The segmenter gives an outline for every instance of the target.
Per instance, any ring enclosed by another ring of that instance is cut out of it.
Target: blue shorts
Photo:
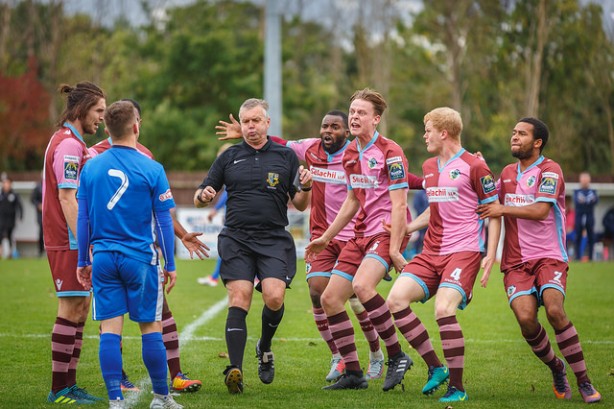
[[[163,303],[163,283],[164,279],[163,272],[159,270],[157,265],[153,265],[129,258],[118,252],[98,252],[94,254],[92,265],[92,280],[93,294],[92,315],[94,320],[102,320],[114,318],[129,313],[129,317],[132,321],[147,323],[161,320]]]

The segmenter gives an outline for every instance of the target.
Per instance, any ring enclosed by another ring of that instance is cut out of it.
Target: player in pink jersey
[[[162,322],[162,328],[164,343],[167,354],[167,362],[171,379],[170,387],[173,392],[197,392],[203,384],[200,380],[189,378],[181,369],[179,338],[176,322],[168,304],[165,293],[163,291]],[[196,254],[201,260],[208,256],[209,248],[197,238],[203,233],[199,232],[188,232],[174,216],[175,212],[171,209],[173,217],[173,226],[176,237],[180,239],[192,258]],[[91,157],[95,157],[112,147],[112,140],[110,136],[88,149]],[[140,391],[130,380],[122,367],[122,374],[121,387],[122,391]],[[139,125],[142,123],[142,114],[140,104],[132,99],[122,99],[133,105],[137,112]],[[149,158],[154,159],[152,152],[146,147],[137,141],[136,146],[138,151]]]
[[[90,292],[79,283],[75,274],[78,256],[76,236],[76,226],[78,207],[76,196],[81,169],[88,157],[87,147],[83,139],[84,134],[95,134],[102,120],[106,105],[104,92],[92,82],[81,82],[74,86],[62,85],[59,92],[67,97],[67,105],[58,124],[59,128],[50,139],[45,154],[43,182],[43,223],[44,241],[58,301],[58,310],[51,338],[52,364],[52,385],[47,402],[61,404],[70,403],[84,404],[93,403],[100,399],[88,394],[76,385],[76,371],[80,356],[83,337],[83,330],[90,307]]]
[[[538,307],[543,304],[550,325],[554,328],[559,349],[576,376],[580,393],[586,403],[599,402],[602,396],[593,386],[587,374],[587,369],[577,331],[566,315],[564,308],[568,262],[566,250],[565,217],[565,185],[562,170],[556,162],[543,156],[542,152],[548,141],[549,133],[546,124],[535,118],[523,118],[513,128],[511,140],[511,153],[519,161],[505,167],[499,179],[499,194],[504,203],[479,206],[480,218],[504,216],[505,232],[501,269],[504,274],[504,283],[510,306],[519,324],[523,336],[536,356],[551,369],[553,377],[553,391],[557,399],[571,399],[571,389],[567,380],[565,363],[556,356],[545,330],[538,320]]]
[[[378,133],[376,128],[387,105],[381,94],[369,89],[363,89],[353,94],[349,111],[350,132],[355,138],[346,149],[343,159],[343,164],[348,186],[348,194],[336,218],[318,239],[312,240],[306,249],[306,260],[315,260],[315,255],[323,251],[357,213],[354,237],[350,239],[340,254],[329,282],[321,297],[321,302],[326,313],[332,335],[346,365],[346,373],[334,384],[324,389],[363,389],[369,387],[358,362],[352,324],[345,309],[345,303],[352,294],[356,294],[368,313],[370,319],[386,346],[389,362],[383,388],[385,392],[399,384],[412,363],[410,359],[401,349],[390,313],[383,297],[377,293],[376,286],[392,266],[399,272],[406,263],[401,253],[409,240],[405,233],[405,225],[411,218],[407,205],[408,173],[407,159],[399,145]],[[391,233],[386,232],[381,224],[382,218],[393,225]]]
[[[458,112],[450,108],[436,108],[424,116],[425,132],[424,138],[429,153],[436,155],[423,163],[423,171],[429,208],[408,226],[408,232],[414,232],[428,226],[425,238],[423,252],[406,265],[390,292],[387,302],[397,327],[414,349],[421,355],[428,367],[428,381],[421,392],[431,394],[449,378],[450,382],[446,394],[439,400],[443,402],[463,401],[468,398],[462,382],[464,363],[464,339],[461,328],[456,318],[456,309],[464,309],[471,299],[473,286],[480,268],[480,260],[484,271],[481,280],[482,286],[486,286],[495,257],[500,231],[500,217],[490,218],[487,255],[482,261],[482,254],[485,250],[483,221],[479,219],[476,209],[479,204],[497,202],[498,197],[494,178],[485,161],[467,152],[461,145],[462,120]],[[424,302],[435,296],[435,314],[441,338],[444,355],[449,368],[443,366],[435,352],[426,329],[410,307],[410,303],[419,301]]]
[[[334,220],[347,195],[346,179],[342,164],[343,155],[349,143],[348,117],[344,112],[334,110],[327,113],[322,120],[320,131],[320,138],[309,138],[296,141],[289,141],[272,136],[273,141],[288,146],[295,152],[299,159],[306,162],[313,175],[313,186],[310,217],[310,231],[312,240],[318,238]],[[332,355],[330,371],[326,377],[326,381],[336,381],[344,372],[345,364],[332,337],[326,316],[320,302],[320,298],[330,279],[332,270],[341,251],[345,246],[348,240],[354,236],[354,218],[339,233],[316,259],[307,264],[307,278],[315,323],[319,332],[331,351]],[[384,356],[381,350],[378,335],[369,319],[367,312],[354,295],[350,299],[350,306],[357,317],[370,349],[370,362],[366,375],[366,379],[379,379],[383,374]],[[220,140],[241,138],[240,124],[230,115],[231,123],[220,121],[217,134],[223,135]]]

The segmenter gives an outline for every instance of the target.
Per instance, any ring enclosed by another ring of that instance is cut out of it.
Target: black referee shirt
[[[299,163],[295,153],[290,148],[274,143],[269,138],[267,142],[259,151],[244,142],[234,145],[221,154],[214,162],[207,176],[198,189],[210,186],[219,192],[225,184],[228,195],[225,226],[232,228],[248,230],[266,230],[284,228],[288,225],[287,211],[289,199],[293,198],[296,192],[293,182],[298,171]]]

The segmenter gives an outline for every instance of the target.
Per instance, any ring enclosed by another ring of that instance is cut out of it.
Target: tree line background
[[[481,150],[495,174],[513,159],[509,152],[509,137],[518,118],[537,115],[549,125],[552,135],[545,154],[560,162],[568,177],[587,169],[601,181],[614,181],[613,75],[614,71],[614,36],[603,24],[604,12],[599,2],[571,0],[429,0],[418,12],[407,11],[407,0],[320,0],[321,14],[317,19],[304,17],[307,0],[280,0],[285,14],[282,24],[283,98],[283,136],[289,139],[318,136],[322,116],[330,109],[347,109],[352,92],[368,86],[382,92],[389,105],[379,132],[397,141],[406,151],[412,172],[420,174],[422,161],[428,157],[423,141],[423,114],[438,106],[449,106],[461,112],[464,121],[463,144],[470,151]],[[222,0],[199,1],[160,12],[160,0],[140,0],[140,8],[150,17],[147,24],[135,28],[125,15],[110,25],[101,23],[105,2],[96,2],[99,13],[67,14],[65,0],[0,2],[0,171],[41,170],[44,150],[64,104],[57,91],[58,84],[90,80],[102,86],[109,102],[128,97],[139,101],[143,109],[142,141],[168,170],[203,171],[209,168],[221,143],[216,139],[214,126],[231,112],[236,116],[242,100],[263,94],[264,6],[244,1]],[[88,146],[104,137],[101,131],[87,139]]]

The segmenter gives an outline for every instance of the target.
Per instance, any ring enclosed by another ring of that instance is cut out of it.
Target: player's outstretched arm
[[[240,124],[234,117],[231,112],[229,115],[230,122],[227,122],[220,120],[218,125],[215,126],[216,131],[216,135],[219,135],[218,140],[224,140],[241,139],[242,137],[241,128]]]
[[[202,232],[196,232],[188,233],[187,231],[176,218],[175,212],[171,210],[171,214],[173,218],[173,225],[175,236],[180,239],[182,243],[189,253],[191,259],[193,259],[195,254],[202,260],[207,257],[209,257],[209,253],[210,249],[207,245],[197,238],[203,234]]]
[[[352,219],[360,207],[360,203],[352,190],[348,190],[348,194],[335,219],[321,237],[313,240],[306,246],[305,253],[305,259],[308,261],[313,260],[329,243]]]

